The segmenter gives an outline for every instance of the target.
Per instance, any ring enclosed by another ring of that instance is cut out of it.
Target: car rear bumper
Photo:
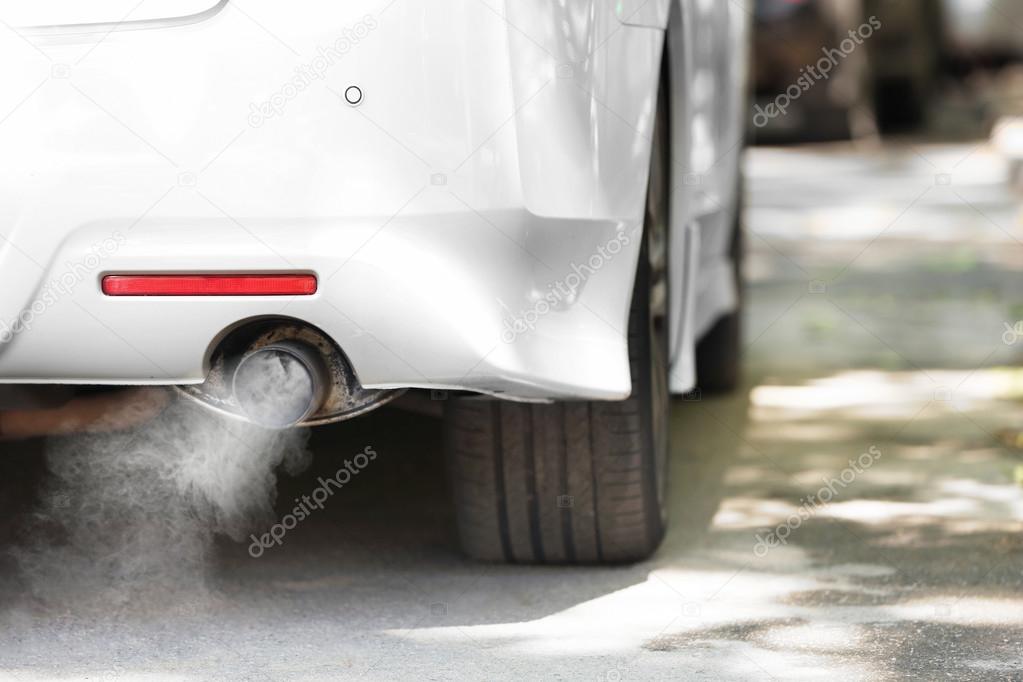
[[[425,215],[411,206],[394,219],[380,218],[311,221],[298,225],[249,218],[244,226],[256,239],[239,239],[239,226],[229,219],[145,224],[126,234],[113,224],[80,229],[61,246],[45,279],[44,294],[22,314],[0,359],[3,381],[178,384],[203,381],[210,351],[225,332],[243,322],[271,315],[298,319],[324,330],[346,352],[364,387],[414,387],[474,389],[523,397],[572,397],[613,398],[627,395],[630,387],[624,329],[639,237],[621,222],[545,220],[523,211],[477,213],[458,209],[449,192],[429,190],[417,198],[418,209],[433,203],[439,212]],[[292,297],[110,297],[102,295],[98,280],[106,272],[211,272],[223,270],[226,259],[248,272],[276,272],[296,265],[319,276],[316,295]],[[541,260],[572,264],[563,271],[542,265]]]

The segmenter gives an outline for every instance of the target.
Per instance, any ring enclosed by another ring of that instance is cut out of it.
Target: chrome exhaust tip
[[[349,419],[380,407],[403,393],[402,389],[368,389],[362,386],[343,352],[326,334],[308,324],[288,318],[267,318],[240,325],[223,336],[212,350],[206,380],[201,384],[176,387],[181,395],[224,416],[252,422],[269,429],[318,426]]]
[[[248,420],[269,429],[286,429],[304,422],[320,410],[326,397],[329,381],[327,368],[319,352],[302,342],[284,340],[267,345],[247,353],[239,360],[232,376],[232,393],[237,405]]]

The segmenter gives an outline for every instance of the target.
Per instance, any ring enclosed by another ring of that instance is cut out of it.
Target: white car
[[[25,385],[89,386],[68,393],[76,407],[118,398],[91,387],[174,386],[212,408],[274,428],[325,423],[356,416],[414,388],[442,394],[462,543],[473,558],[527,562],[616,562],[642,559],[655,549],[664,534],[669,395],[734,384],[738,357],[738,223],[749,13],[742,3],[713,0],[308,0],[298,4],[269,0],[1,0],[0,9],[0,381],[8,386],[0,407],[32,417]]]

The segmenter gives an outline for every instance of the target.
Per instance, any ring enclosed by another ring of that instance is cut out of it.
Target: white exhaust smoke
[[[272,524],[278,467],[297,475],[308,463],[307,430],[274,431],[217,415],[187,401],[178,401],[153,421],[127,432],[51,439],[45,452],[50,473],[30,535],[29,544],[15,551],[35,602],[52,608],[99,609],[146,607],[200,607],[211,594],[210,557],[215,534],[223,533],[240,542],[253,530]],[[278,391],[266,397],[266,405],[292,406],[295,399]]]

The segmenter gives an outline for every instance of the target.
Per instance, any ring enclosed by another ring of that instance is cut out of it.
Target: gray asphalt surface
[[[341,492],[256,560],[239,544],[220,537],[193,568],[177,546],[166,547],[166,570],[102,581],[104,565],[77,580],[73,571],[25,575],[16,558],[40,531],[33,514],[49,481],[40,442],[2,448],[0,480],[0,680],[75,679],[177,680],[210,679],[730,679],[1023,679],[1023,458],[1014,429],[1022,427],[1023,373],[1018,368],[1023,338],[1004,334],[1023,318],[1019,284],[1023,261],[1019,201],[1003,184],[1004,165],[981,145],[898,147],[882,153],[845,146],[751,152],[745,387],[736,394],[674,404],[671,527],[665,546],[649,563],[619,568],[550,568],[478,565],[462,559],[456,552],[442,466],[440,423],[427,417],[385,410],[314,434],[312,467],[299,477],[282,476],[278,512],[368,445],[380,456]]]

